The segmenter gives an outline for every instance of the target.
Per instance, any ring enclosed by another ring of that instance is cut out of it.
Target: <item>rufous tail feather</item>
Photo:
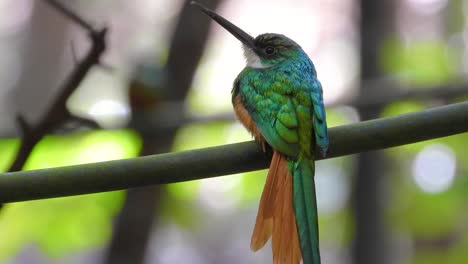
[[[251,249],[255,251],[263,247],[270,237],[272,238],[273,264],[299,264],[302,257],[293,206],[293,187],[292,176],[289,171],[287,161],[283,155],[277,151],[274,151],[267,178],[260,202],[255,225],[251,241]]]

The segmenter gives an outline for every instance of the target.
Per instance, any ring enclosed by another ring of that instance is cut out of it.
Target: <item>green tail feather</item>
[[[293,177],[293,201],[295,213],[296,223],[298,231],[303,260],[303,264],[320,264],[317,210],[314,177],[314,162],[309,160],[300,158],[298,161],[288,161],[288,165]]]

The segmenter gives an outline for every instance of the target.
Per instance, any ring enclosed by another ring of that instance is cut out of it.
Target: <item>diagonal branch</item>
[[[92,67],[99,64],[101,56],[106,49],[105,40],[107,29],[106,27],[95,31],[91,26],[77,15],[56,1],[48,0],[44,1],[52,6],[76,23],[88,32],[92,45],[86,56],[80,61],[69,75],[63,82],[59,90],[59,93],[46,112],[43,118],[35,125],[28,124],[21,115],[17,115],[17,125],[21,132],[21,143],[15,158],[8,171],[18,171],[22,169],[25,163],[36,144],[46,135],[62,125],[69,119],[70,114],[66,108],[66,102],[70,96],[76,89]]]
[[[128,159],[47,169],[30,171],[24,171],[0,174],[0,202],[13,202],[92,193],[117,190],[159,184],[163,184],[194,180],[267,168],[269,157],[263,153],[254,142],[240,143],[176,153],[171,153]],[[398,146],[441,137],[463,133],[468,131],[468,101],[418,112],[335,127],[329,130],[330,142],[328,158],[330,158],[362,152]]]
[[[94,31],[93,27],[87,22],[79,16],[67,8],[59,2],[55,0],[45,0],[49,5],[53,7],[60,13],[61,13],[68,18],[81,27],[85,30],[92,32]]]

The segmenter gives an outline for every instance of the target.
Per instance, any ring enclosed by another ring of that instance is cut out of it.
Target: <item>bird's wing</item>
[[[326,115],[323,101],[322,88],[321,83],[315,78],[307,81],[305,85],[310,92],[309,92],[313,107],[313,113],[312,118],[316,144],[318,145],[321,151],[323,156],[325,156],[328,149],[329,143],[327,127],[326,120]]]
[[[266,142],[275,149],[289,156],[296,156],[299,152],[298,121],[292,96],[280,92],[282,91],[266,90],[262,91],[256,87],[251,87],[254,93],[245,92],[241,94],[244,106],[251,116]]]
[[[290,83],[278,81],[272,83],[270,87],[266,88],[254,82],[249,82],[243,83],[243,89],[239,90],[244,106],[249,113],[263,136],[270,146],[289,156],[296,156],[302,148],[307,154],[314,148],[314,141],[319,146],[323,154],[327,151],[329,142],[328,137],[325,111],[323,101],[322,90],[320,82],[315,78],[306,78],[294,87],[289,87]],[[310,138],[310,133],[314,131],[315,138]],[[311,120],[312,127],[307,127]],[[236,85],[240,85],[238,81]],[[304,149],[304,145],[308,150]]]

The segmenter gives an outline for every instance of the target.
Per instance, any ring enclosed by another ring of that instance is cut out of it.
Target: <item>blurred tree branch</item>
[[[404,87],[394,82],[383,80],[369,80],[363,82],[362,87],[367,92],[353,99],[349,100],[343,100],[328,106],[332,107],[342,105],[348,105],[362,109],[375,108],[380,108],[397,101],[406,100],[446,100],[453,99],[460,96],[468,95],[468,84],[465,82],[455,83],[423,87]]]
[[[65,122],[70,119],[77,119],[83,121],[83,118],[75,117],[67,110],[66,103],[71,94],[73,93],[89,71],[95,65],[99,65],[101,56],[106,48],[105,39],[107,31],[106,27],[97,30],[93,28],[76,14],[66,8],[58,2],[53,0],[45,0],[45,2],[51,5],[64,15],[76,23],[81,27],[88,32],[92,45],[86,56],[82,60],[78,62],[75,68],[63,82],[59,90],[60,91],[56,98],[53,102],[42,119],[35,125],[28,124],[24,117],[18,114],[16,118],[18,126],[21,132],[21,141],[20,146],[15,158],[8,171],[17,171],[22,169],[25,163],[36,144],[47,134],[59,127]],[[93,124],[94,127],[98,127],[96,123],[90,120],[86,120],[86,124]]]
[[[452,100],[456,98],[468,95],[468,85],[460,83],[451,84],[428,87],[420,87],[416,88],[400,87],[392,82],[378,80],[380,81],[366,81],[362,86],[369,86],[369,92],[354,99],[343,99],[326,107],[338,107],[343,105],[347,105],[355,107],[368,108],[379,107],[383,105],[387,105],[393,102],[404,100]],[[173,102],[163,102],[155,107],[147,110],[136,113],[132,119],[129,127],[137,128],[140,132],[155,134],[163,134],[168,131],[186,124],[206,122],[219,122],[234,121],[235,117],[232,112],[197,116],[188,116],[184,110],[185,102],[171,101]],[[0,138],[14,137],[18,135],[13,132],[1,132]],[[80,124],[91,126],[96,123],[91,120],[82,120]],[[48,131],[52,133],[62,134],[62,131]],[[79,119],[79,117],[72,117],[72,119]],[[86,121],[92,122],[88,125]],[[384,87],[378,90],[377,87]]]
[[[363,86],[369,86],[369,92],[355,99],[349,100],[341,100],[326,107],[337,107],[347,105],[364,109],[385,106],[393,102],[404,100],[451,100],[461,96],[468,95],[468,85],[456,84],[452,84],[443,86],[423,87],[414,90],[402,87],[398,87],[394,84],[383,81],[368,81]],[[141,112],[135,115],[131,122],[130,127],[136,127],[141,131],[155,135],[180,126],[191,123],[218,122],[234,121],[235,117],[233,112],[197,116],[189,116],[183,111],[185,102],[173,102],[169,103],[163,103],[152,109]],[[378,89],[376,87],[383,87]]]
[[[21,139],[19,148],[13,161],[8,170],[9,172],[18,171],[22,169],[27,160],[37,143],[45,136],[61,126],[68,120],[73,120],[78,121],[96,128],[98,126],[94,121],[74,116],[70,113],[66,107],[66,103],[71,94],[73,93],[91,68],[95,65],[99,65],[100,58],[106,48],[105,39],[107,31],[106,27],[96,30],[94,29],[77,15],[63,6],[59,2],[52,0],[45,0],[43,1],[58,9],[58,11],[88,31],[92,44],[91,48],[86,56],[82,60],[78,62],[74,69],[64,81],[59,89],[59,93],[46,112],[42,119],[36,124],[29,124],[21,114],[16,114],[16,121]],[[0,209],[2,208],[2,204],[0,204]]]
[[[84,29],[92,34],[96,32],[92,26],[82,18],[78,15],[64,6],[59,2],[55,0],[43,0],[51,6],[55,8],[59,13],[61,13],[69,19]]]
[[[159,184],[165,184],[206,178],[267,168],[269,159],[253,141],[235,144],[181,152],[156,155],[130,159],[29,171],[23,171],[0,174],[0,202],[12,202],[109,191]],[[463,133],[468,131],[468,102],[464,102],[397,116],[372,120],[331,128],[329,132],[331,145],[327,158],[335,157],[408,144],[430,139]]]

